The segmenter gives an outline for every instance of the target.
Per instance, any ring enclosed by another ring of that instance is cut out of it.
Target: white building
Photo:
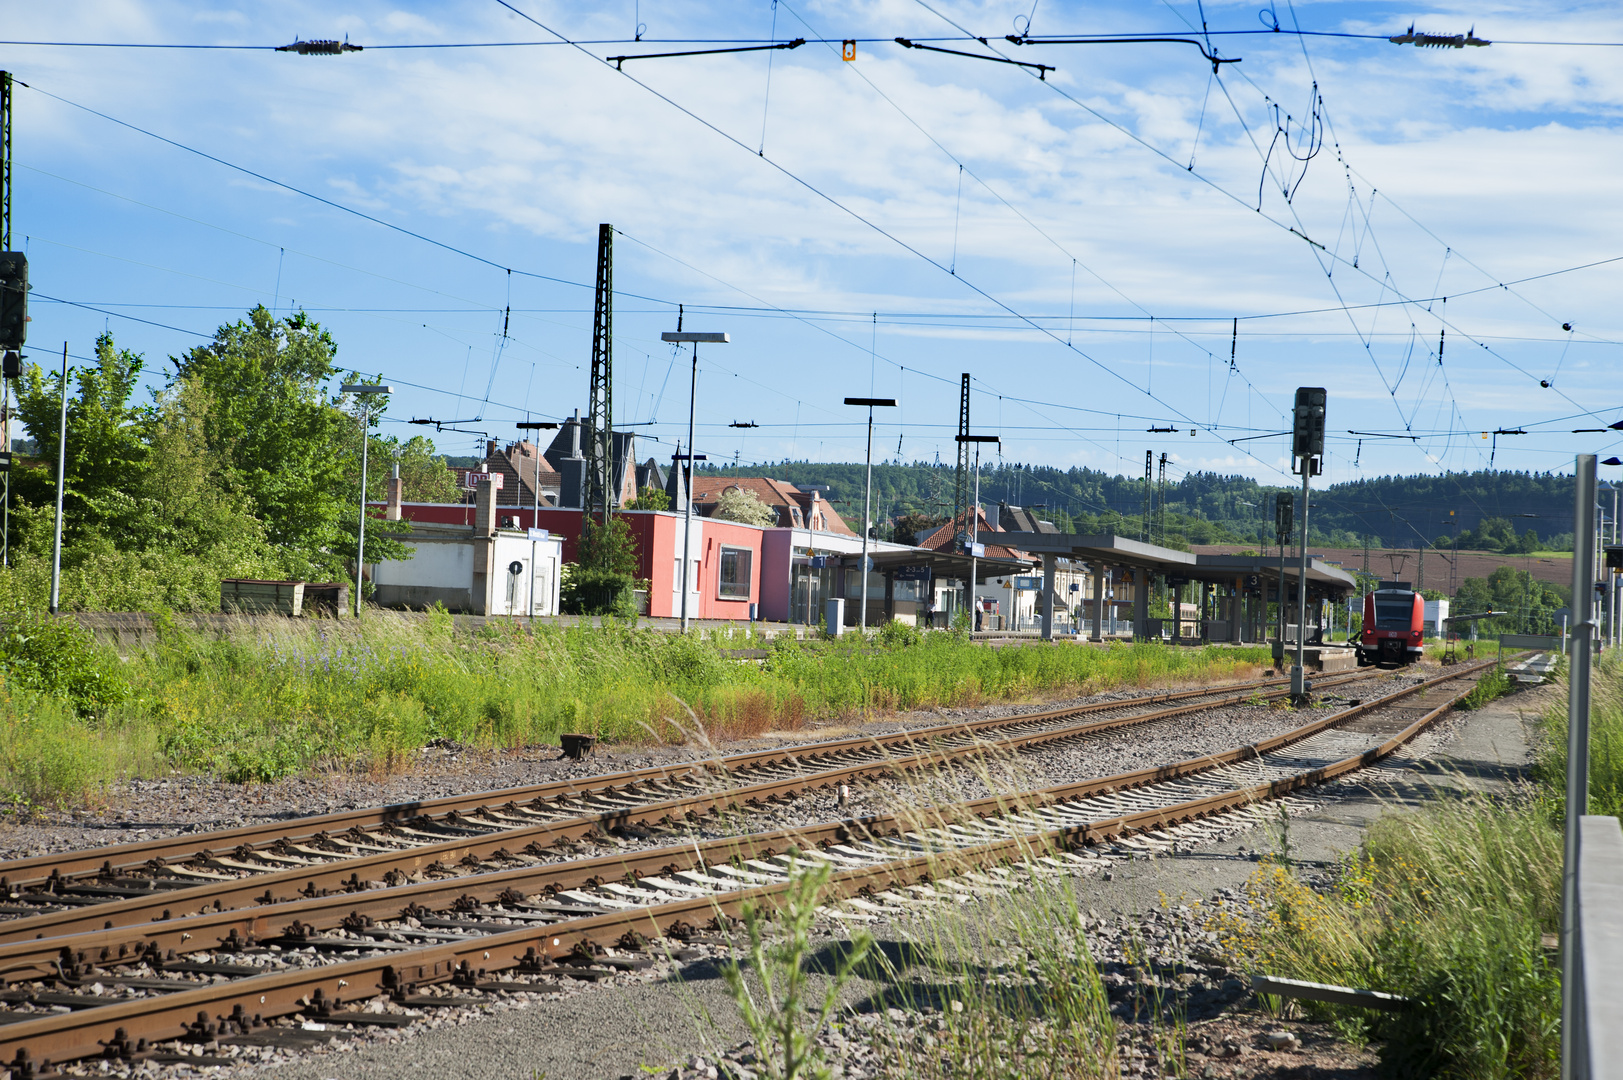
[[[534,540],[528,531],[494,527],[494,488],[490,481],[480,482],[473,526],[413,521],[410,534],[397,538],[412,550],[411,559],[371,564],[368,575],[375,585],[374,601],[384,607],[426,608],[437,602],[451,610],[482,615],[515,616],[552,616],[559,612],[563,538],[553,535]]]
[[[1443,632],[1442,622],[1450,617],[1450,601],[1445,599],[1423,601],[1423,633],[1428,636],[1437,635]]]

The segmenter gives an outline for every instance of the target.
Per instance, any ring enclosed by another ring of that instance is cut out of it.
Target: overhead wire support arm
[[[1038,63],[1024,62],[1000,56],[977,54],[965,51],[924,44],[902,37],[896,37],[894,42],[906,48],[932,51],[982,60],[1007,64],[1036,70],[1040,80],[1045,81],[1046,72],[1057,70],[1055,67]],[[989,44],[985,38],[977,38],[984,45]]]
[[[778,50],[792,50],[805,44],[805,38],[797,38],[787,42],[764,45],[646,54],[635,54],[607,57],[606,61],[615,63],[617,70],[623,70],[622,66],[624,62],[629,60],[694,56]]]
[[[1138,37],[1076,37],[1072,38],[1050,37],[1040,37],[1010,34],[1005,39],[1017,46],[1032,45],[1122,44],[1133,43],[1185,43],[1196,47],[1205,59],[1212,64],[1215,74],[1221,65],[1241,62],[1242,58],[1222,58],[1194,38],[1150,36]]]

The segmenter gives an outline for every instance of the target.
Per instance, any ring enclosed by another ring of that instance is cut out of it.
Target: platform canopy
[[[949,551],[914,548],[903,551],[876,551],[872,555],[875,571],[881,573],[893,571],[903,566],[929,566],[932,579],[948,579],[967,580],[971,571],[971,558],[967,555]],[[1030,572],[1037,561],[1033,559],[1019,558],[1015,552],[1001,550],[1007,533],[987,533],[982,538],[996,537],[1000,542],[995,555],[992,551],[993,545],[988,545],[989,554],[974,560],[977,583],[982,585],[990,578]]]
[[[1094,534],[1027,532],[1006,532],[997,534],[999,542],[1034,555],[1054,555],[1096,564],[1145,570],[1153,574],[1196,581],[1232,583],[1235,578],[1259,574],[1259,584],[1278,580],[1278,560],[1259,556],[1194,554],[1108,533]],[[1341,596],[1356,589],[1356,581],[1350,573],[1321,560],[1310,558],[1307,577],[1310,587],[1319,595]],[[1287,554],[1285,571],[1287,583],[1294,583],[1299,571],[1299,560]]]

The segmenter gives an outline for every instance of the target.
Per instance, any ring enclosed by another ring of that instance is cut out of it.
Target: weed
[[[817,1040],[839,1003],[841,992],[867,957],[873,941],[867,934],[855,934],[835,965],[830,981],[818,998],[810,984],[811,930],[816,917],[819,898],[832,876],[832,865],[820,861],[795,870],[779,914],[781,936],[769,943],[765,915],[759,907],[747,907],[744,913],[749,963],[762,987],[758,996],[740,964],[735,961],[722,968],[724,982],[754,1040],[761,1074],[774,1080],[828,1080],[834,1075]]]

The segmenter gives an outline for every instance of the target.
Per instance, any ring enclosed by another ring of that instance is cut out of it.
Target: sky
[[[148,384],[253,306],[306,311],[335,334],[342,367],[394,384],[383,431],[432,435],[441,452],[470,455],[523,420],[559,420],[587,407],[598,224],[613,224],[615,423],[638,426],[642,455],[666,459],[687,436],[692,355],[659,340],[678,326],[729,333],[729,343],[698,347],[696,449],[718,463],[864,459],[867,415],[845,396],[895,397],[874,419],[874,460],[954,461],[960,373],[972,376],[971,429],[1002,437],[1000,460],[1141,475],[1146,452],[1168,455],[1170,477],[1205,471],[1293,484],[1285,429],[1295,387],[1324,386],[1330,395],[1325,480],[1488,468],[1569,472],[1576,453],[1618,454],[1623,433],[1571,433],[1623,420],[1618,293],[1622,285],[1623,11],[1606,3],[1402,7],[1384,3],[1113,3],[766,0],[729,4],[520,0],[430,4],[95,0],[45,5],[10,2],[0,62],[15,80],[13,244],[30,259],[30,361],[84,363],[101,332],[146,357]],[[1423,49],[1386,40],[1409,29],[1491,40],[1486,47]],[[1020,35],[1178,37],[1166,42],[1012,44]],[[364,48],[336,56],[274,51],[298,39],[341,39]],[[608,57],[794,42],[798,47],[608,62]]]

